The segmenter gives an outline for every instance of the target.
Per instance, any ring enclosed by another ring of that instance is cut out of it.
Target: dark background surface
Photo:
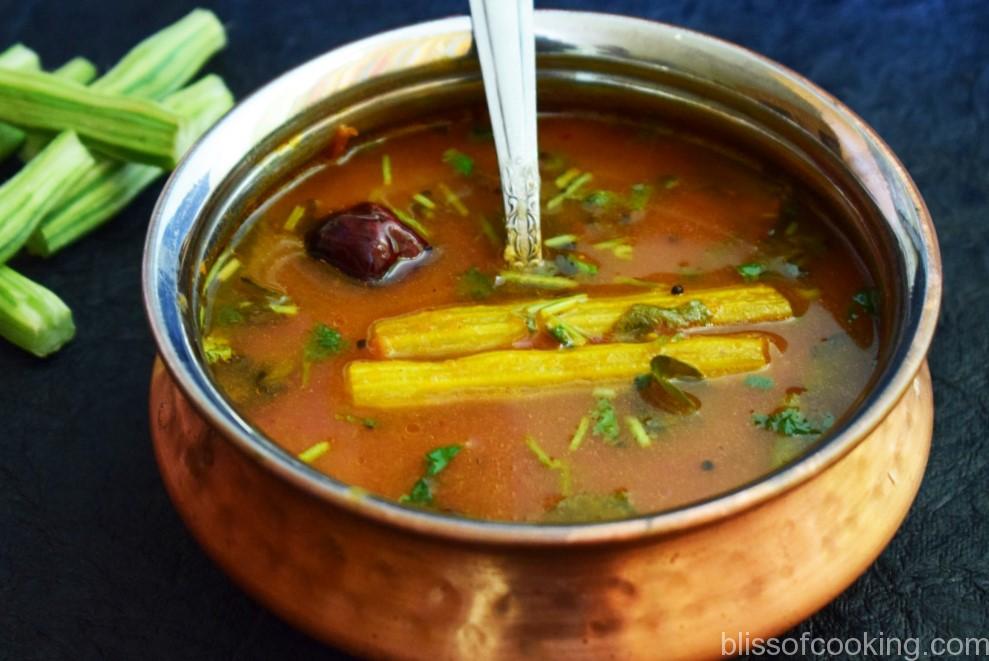
[[[20,258],[14,266],[60,293],[74,310],[79,331],[75,342],[50,360],[38,361],[0,342],[0,659],[226,659],[335,658],[340,656],[291,629],[247,598],[202,554],[171,507],[156,472],[148,434],[146,389],[154,350],[139,300],[139,268],[146,222],[160,187],[155,185],[113,223],[48,263]],[[921,493],[904,527],[876,563],[836,601],[790,634],[824,636],[989,636],[989,488],[989,402],[986,367],[989,362],[989,121],[989,2],[775,2],[560,0],[539,5],[616,11],[679,24],[737,42],[792,67],[848,103],[887,140],[916,179],[937,224],[944,257],[946,285],[943,315],[930,357],[936,392],[937,413],[933,453]],[[209,65],[241,97],[285,70],[334,46],[392,27],[466,11],[466,0],[298,1],[232,0],[210,4],[227,25],[231,45]],[[72,2],[0,0],[0,46],[20,40],[39,51],[49,67],[80,53],[107,68],[137,40],[183,15],[192,4],[159,0]]]

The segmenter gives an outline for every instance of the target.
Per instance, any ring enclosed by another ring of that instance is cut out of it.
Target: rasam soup
[[[563,522],[611,519],[675,507],[740,486],[800,456],[849,411],[869,381],[876,360],[876,291],[861,261],[829,220],[827,211],[795,181],[724,146],[709,143],[687,132],[592,115],[544,116],[539,123],[544,267],[521,275],[505,268],[502,205],[494,147],[486,128],[469,114],[405,127],[366,138],[341,125],[326,156],[303,169],[244,221],[235,238],[204,271],[203,355],[219,387],[243,416],[290,453],[343,482],[413,506],[486,519]]]

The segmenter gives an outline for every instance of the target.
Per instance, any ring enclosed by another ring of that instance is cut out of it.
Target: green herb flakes
[[[325,324],[318,323],[311,332],[305,348],[305,359],[312,361],[317,361],[326,359],[341,352],[346,348],[347,344],[339,331]]]
[[[752,281],[757,279],[766,272],[766,268],[763,264],[755,262],[740,265],[736,267],[737,272],[747,281]]]
[[[448,466],[453,459],[464,448],[459,445],[450,445],[436,448],[425,454],[426,469],[424,475],[416,481],[408,494],[401,497],[399,502],[425,506],[433,505],[433,479]]]
[[[793,406],[785,406],[770,414],[752,414],[752,421],[756,426],[776,433],[787,437],[821,434],[821,430],[814,427],[798,408]]]
[[[483,273],[475,267],[472,267],[458,278],[456,287],[458,296],[463,299],[482,300],[488,298],[494,292],[495,284],[495,280],[493,277]]]
[[[591,414],[593,423],[592,434],[600,438],[609,445],[616,445],[620,434],[620,428],[616,412],[612,402],[607,398],[599,397]]]
[[[303,355],[302,382],[304,386],[308,385],[310,369],[313,363],[325,360],[341,352],[346,348],[347,344],[339,331],[319,322],[312,330],[304,348]]]
[[[455,149],[447,149],[443,155],[443,161],[456,171],[460,175],[467,177],[472,176],[474,169],[474,160],[466,154]]]
[[[763,375],[753,374],[749,374],[744,381],[745,385],[756,390],[771,390],[774,386],[774,382],[772,378]]]

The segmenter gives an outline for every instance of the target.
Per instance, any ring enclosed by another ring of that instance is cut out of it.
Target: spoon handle
[[[479,58],[501,175],[507,237],[504,258],[512,268],[524,268],[538,265],[542,262],[540,222],[540,184],[538,164],[535,59],[535,41],[533,29],[533,0],[470,0],[475,45]]]

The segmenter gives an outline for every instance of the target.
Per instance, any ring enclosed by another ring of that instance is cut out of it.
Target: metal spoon
[[[535,41],[533,26],[533,0],[470,0],[474,37],[479,58],[500,170],[504,202],[507,237],[504,256],[510,267],[522,269],[541,264],[540,199],[540,184],[538,164],[536,109]]]

